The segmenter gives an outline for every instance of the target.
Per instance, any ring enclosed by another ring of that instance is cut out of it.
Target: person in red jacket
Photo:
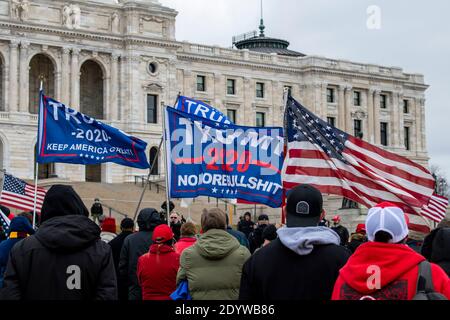
[[[142,290],[142,296],[143,300],[170,300],[170,296],[176,289],[176,278],[179,267],[179,254],[175,252],[173,245],[174,241],[174,235],[170,227],[166,224],[155,227],[152,238],[153,243],[148,253],[141,256],[138,261],[137,270],[138,283]]]
[[[196,240],[197,240],[196,235],[196,228],[194,224],[190,222],[187,222],[181,226],[181,231],[180,229],[181,235],[180,239],[175,245],[175,251],[181,256],[182,252],[186,249],[195,244]]]
[[[369,242],[361,245],[340,271],[340,274],[335,284],[332,299],[337,300],[412,300],[416,293],[417,281],[419,273],[419,264],[426,259],[405,244],[409,231],[403,210],[393,204],[384,202],[369,210],[366,222],[366,231]],[[434,291],[442,294],[450,300],[450,280],[443,270],[437,265],[431,264],[432,279]]]

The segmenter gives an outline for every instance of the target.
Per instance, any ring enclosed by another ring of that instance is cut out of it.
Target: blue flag
[[[232,122],[221,112],[215,108],[203,102],[196,100],[184,96],[180,96],[176,105],[175,109],[200,117],[213,121],[225,124],[231,124]]]
[[[221,123],[213,121],[168,107],[166,111],[166,146],[169,172],[168,173],[169,189],[171,198],[194,198],[200,196],[206,196],[224,199],[240,199],[254,203],[260,203],[276,208],[280,207],[282,203],[282,194],[281,171],[283,164],[283,150],[284,144],[282,128],[254,128]]]
[[[45,96],[41,92],[40,103],[37,154],[37,163],[50,163],[55,162],[87,165],[111,162],[121,165],[143,169],[150,168],[145,152],[147,143],[120,130],[112,127],[70,108],[59,102]]]

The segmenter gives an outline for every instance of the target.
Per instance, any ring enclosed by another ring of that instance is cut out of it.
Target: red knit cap
[[[114,218],[108,218],[110,217],[106,218],[105,219],[102,224],[101,227],[102,232],[107,232],[116,233],[116,222]]]

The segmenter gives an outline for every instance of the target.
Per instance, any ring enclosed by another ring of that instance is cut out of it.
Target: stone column
[[[254,97],[254,93],[252,89],[252,80],[248,77],[244,77],[243,82],[243,89],[244,103],[238,111],[238,124],[248,124],[249,126],[254,125],[255,121],[255,115],[253,105]]]
[[[393,136],[393,146],[396,148],[400,147],[400,131],[403,131],[403,127],[400,127],[399,112],[400,105],[399,104],[399,97],[400,93],[396,92],[392,92],[392,108],[393,112],[392,119],[392,123],[393,123],[391,131]]]
[[[426,127],[425,110],[425,106],[426,100],[427,99],[423,98],[420,101],[420,133],[421,147],[420,152],[425,153],[426,153],[427,149],[426,132]]]
[[[377,89],[374,92],[374,120],[375,140],[375,144],[379,145],[380,143],[381,145],[381,136],[380,129],[381,131],[380,120],[380,98],[381,90]]]
[[[375,133],[374,112],[374,88],[373,90],[372,88],[368,90],[367,102],[368,118],[367,124],[368,122],[368,134],[367,141],[372,144],[376,143],[375,142]]]
[[[28,48],[30,44],[29,42],[21,42],[20,47],[19,73],[19,112],[28,112],[29,108],[29,83],[28,81],[29,77],[29,68],[27,56],[28,54]]]
[[[213,91],[214,100],[212,101],[212,105],[213,105],[220,111],[226,114],[225,107],[223,104],[223,100],[225,93],[226,88],[223,84],[224,76],[220,73],[214,73],[213,80],[214,84]]]
[[[128,106],[129,106],[129,112],[131,112],[131,121],[135,123],[140,122],[145,122],[145,111],[142,105],[142,100],[140,84],[140,73],[139,66],[141,58],[139,54],[133,53],[128,56],[128,66],[129,70],[128,74],[129,78],[129,92],[130,94]]]
[[[345,127],[344,131],[348,133],[352,133],[353,132],[352,127],[352,122],[351,124],[352,117],[351,115],[353,103],[352,94],[352,87],[350,86],[346,86],[345,89]]]
[[[321,115],[321,98],[322,84],[320,83],[314,83],[312,87],[313,92],[312,97],[313,95],[313,104],[314,108],[313,112],[318,116],[320,117]]]
[[[126,103],[127,99],[128,99],[127,95],[128,91],[127,74],[127,60],[126,58],[123,54],[120,58],[120,82],[119,86],[120,98],[119,106],[120,104],[120,113],[119,113],[121,122],[122,121],[129,121],[129,112],[127,112]]]
[[[345,114],[346,110],[345,105],[345,89],[346,87],[342,85],[341,84],[338,88],[338,128],[344,131],[345,131]]]
[[[79,55],[81,50],[77,48],[72,48],[71,72],[71,102],[70,104],[71,108],[75,109],[76,110],[80,110],[80,76]]]
[[[328,86],[327,82],[322,84],[321,101],[321,111],[319,115],[324,121],[327,121],[328,111],[327,91]]]
[[[66,47],[65,47],[63,48],[62,49],[62,60],[61,81],[61,102],[64,104],[69,105],[70,103],[70,80],[69,73],[70,65],[69,67],[70,52],[70,48]]]
[[[13,39],[9,45],[10,47],[9,75],[9,110],[6,111],[14,112],[18,112],[18,55],[18,51],[19,41]]]
[[[422,131],[421,133],[422,127],[422,121],[421,117],[422,115],[421,110],[422,98],[415,98],[414,101],[415,126],[416,140],[415,142],[416,146],[416,151],[419,153],[423,151],[422,142]]]
[[[118,64],[119,54],[113,53],[111,56],[111,76],[110,80],[111,86],[110,94],[109,111],[107,115],[107,120],[117,121],[119,119],[118,92],[119,94],[118,85]]]
[[[407,148],[404,144],[405,135],[404,130],[405,125],[404,124],[404,120],[403,101],[404,97],[402,92],[401,91],[398,95],[398,102],[399,100],[398,109],[398,119],[399,133],[398,137],[399,141],[399,146],[402,147]],[[413,145],[410,140],[410,149],[413,150]],[[411,133],[410,131],[410,135],[411,137]]]

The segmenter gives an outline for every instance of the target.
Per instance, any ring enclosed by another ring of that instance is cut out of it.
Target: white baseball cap
[[[367,236],[369,241],[374,241],[376,233],[379,231],[384,231],[391,235],[392,239],[391,243],[398,243],[407,237],[409,232],[407,220],[404,211],[394,204],[387,202],[383,202],[370,209],[366,221],[366,226]]]

